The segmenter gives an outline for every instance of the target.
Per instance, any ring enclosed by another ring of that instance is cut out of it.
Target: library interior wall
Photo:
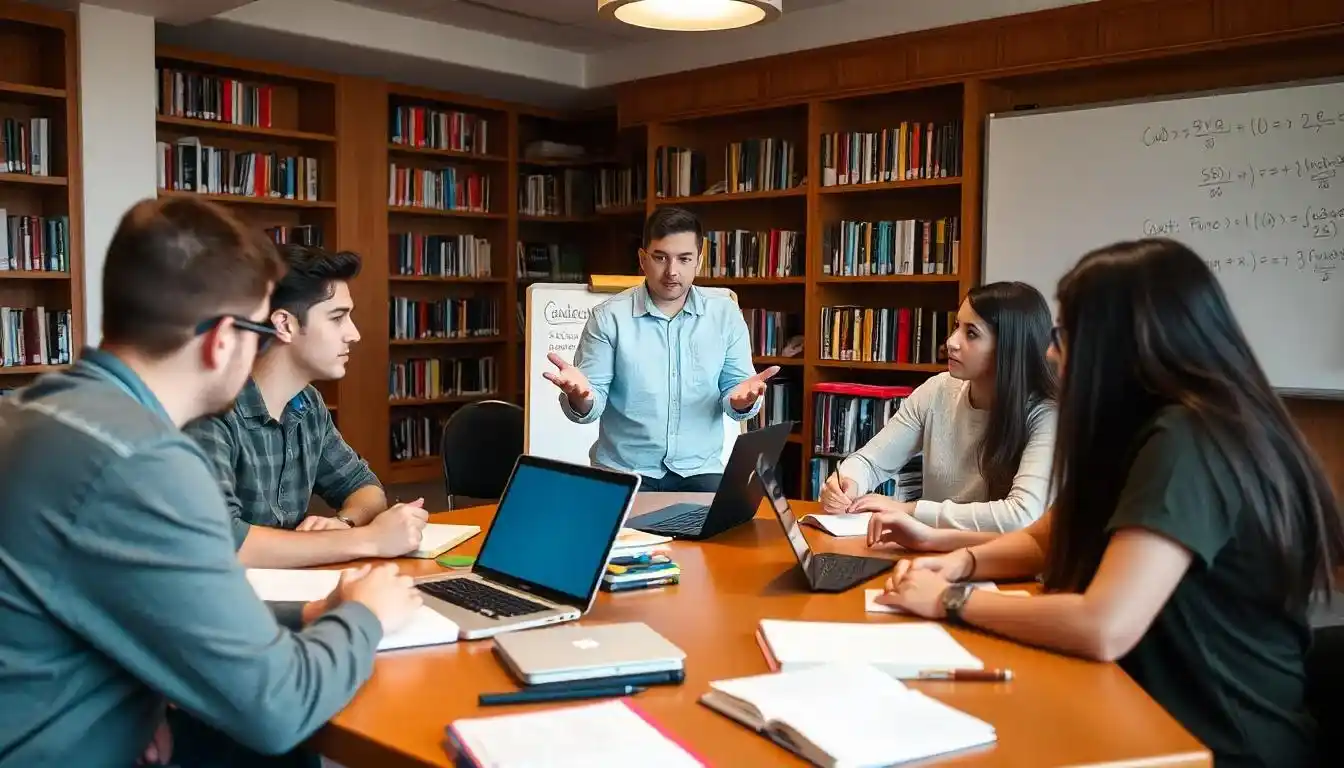
[[[83,161],[84,267],[86,344],[97,345],[101,337],[101,288],[105,252],[122,214],[137,201],[157,196],[154,141],[146,139],[155,135],[155,96],[153,79],[155,42],[154,18],[85,4],[78,8],[80,89],[80,126]]]

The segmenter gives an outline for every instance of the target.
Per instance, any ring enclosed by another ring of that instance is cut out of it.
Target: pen
[[[1011,669],[950,669],[948,670],[924,670],[919,673],[918,679],[925,680],[939,680],[973,682],[1002,682],[1012,680],[1013,675]]]
[[[493,693],[483,693],[478,695],[478,705],[485,706],[521,703],[531,703],[628,695],[643,692],[645,688],[633,685],[622,685],[620,686],[594,686],[590,687],[578,686],[570,688],[547,690],[524,690],[515,692]]]

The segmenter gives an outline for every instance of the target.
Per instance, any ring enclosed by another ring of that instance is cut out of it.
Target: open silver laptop
[[[516,463],[471,572],[437,575],[417,580],[417,586],[424,594],[426,604],[459,625],[462,639],[478,639],[504,632],[577,619],[591,608],[616,537],[631,509],[641,480],[637,474],[579,465],[523,454]]]
[[[495,651],[518,679],[528,685],[595,679],[679,670],[684,667],[686,653],[642,622],[595,625],[569,625],[501,636],[495,640]]]

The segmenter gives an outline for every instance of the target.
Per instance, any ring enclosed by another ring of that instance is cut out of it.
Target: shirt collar
[[[171,417],[157,397],[137,374],[119,358],[110,352],[86,346],[81,352],[79,359],[73,366],[75,371],[90,373],[110,381],[118,386],[142,406],[171,421]]]
[[[641,282],[635,289],[633,300],[633,316],[638,317],[646,315],[652,315],[663,317],[662,311],[657,308],[648,292],[646,282]],[[693,284],[689,289],[687,299],[683,307],[682,311],[692,315],[702,315],[704,311],[704,299],[700,289]]]
[[[257,423],[263,424],[272,420],[263,397],[258,386],[253,378],[249,378],[235,401],[234,410],[244,419]],[[310,406],[305,391],[300,391],[291,399],[286,408],[286,412],[292,411],[296,414],[303,414]]]

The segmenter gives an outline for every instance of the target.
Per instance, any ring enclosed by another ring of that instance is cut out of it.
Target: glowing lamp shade
[[[598,12],[600,16],[615,19],[630,25],[667,31],[705,31],[734,29],[773,20],[781,14],[782,0],[598,0]]]

